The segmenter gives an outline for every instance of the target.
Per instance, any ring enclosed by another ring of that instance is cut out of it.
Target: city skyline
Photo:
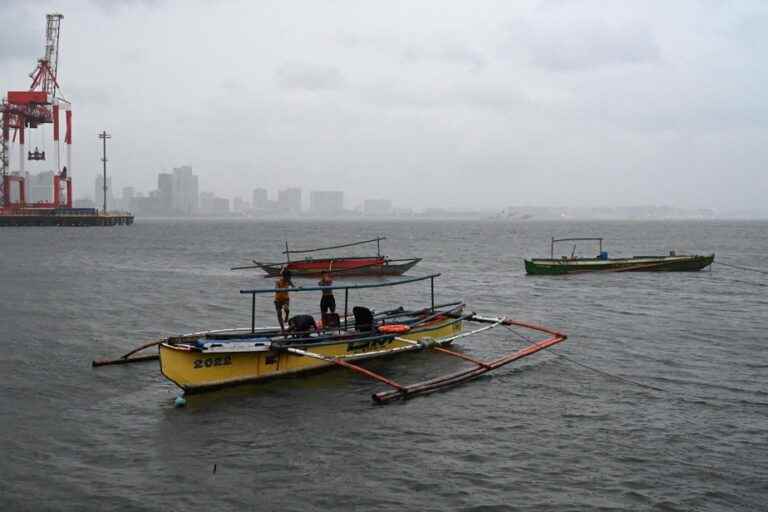
[[[374,197],[351,203],[344,190],[304,190],[299,187],[269,190],[259,186],[238,195],[225,197],[206,190],[199,190],[198,179],[191,166],[184,165],[167,172],[159,172],[156,177],[157,188],[140,192],[133,186],[124,186],[118,195],[115,187],[111,185],[112,177],[108,175],[107,201],[109,210],[129,211],[142,216],[227,216],[231,215],[260,216],[311,216],[322,217],[351,216],[386,217],[475,217],[479,216],[517,221],[536,219],[542,220],[593,219],[706,219],[729,218],[767,218],[766,212],[748,208],[725,210],[709,208],[686,208],[674,205],[619,205],[583,207],[565,204],[546,205],[522,203],[501,208],[443,208],[427,206],[419,209],[403,207],[386,198]],[[50,201],[52,195],[53,173],[49,171],[37,174],[25,173],[25,180],[30,204]],[[93,195],[75,195],[74,204],[78,207],[101,208],[103,193],[102,174],[97,174],[93,184]]]

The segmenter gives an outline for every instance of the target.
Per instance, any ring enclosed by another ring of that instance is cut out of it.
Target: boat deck
[[[714,260],[715,254],[709,255],[685,255],[663,256],[637,256],[625,258],[598,258],[552,259],[536,258],[524,261],[527,274],[559,274],[602,271],[617,272],[681,271],[698,271],[710,265]]]

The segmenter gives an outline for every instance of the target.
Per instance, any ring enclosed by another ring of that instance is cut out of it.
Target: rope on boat
[[[561,358],[599,374],[640,387],[662,392],[666,392],[668,390],[645,384],[598,369],[590,366],[557,352],[551,351],[547,348],[545,350],[559,358]],[[525,341],[530,343],[532,340],[528,337],[518,332],[506,325],[504,325],[505,328]]]
[[[768,276],[768,270],[759,269],[737,265],[725,263],[720,261],[714,261],[713,263],[724,266],[732,268],[746,271],[750,271],[760,273]]]

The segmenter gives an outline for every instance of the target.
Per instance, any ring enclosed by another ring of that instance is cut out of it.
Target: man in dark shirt
[[[323,289],[320,306],[322,318],[325,318],[326,313],[330,312],[335,314],[336,304],[332,289]],[[321,287],[329,287],[333,286],[333,281],[330,275],[326,270],[321,273],[321,278],[317,285]]]

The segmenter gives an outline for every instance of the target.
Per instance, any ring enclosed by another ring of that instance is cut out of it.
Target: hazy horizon
[[[399,208],[503,209],[513,205],[571,206],[666,205],[689,209],[764,210],[768,179],[762,168],[768,156],[763,134],[768,116],[761,49],[765,46],[768,5],[758,2],[727,3],[714,0],[625,4],[560,0],[506,4],[452,2],[392,3],[231,2],[127,0],[111,2],[5,1],[5,30],[0,33],[0,92],[27,89],[29,73],[42,53],[46,12],[63,13],[59,75],[64,96],[72,101],[74,114],[73,167],[76,197],[92,195],[94,177],[100,168],[99,130],[110,131],[110,172],[116,195],[124,185],[144,192],[156,188],[156,173],[189,164],[200,177],[200,190],[249,199],[252,188],[346,191],[348,208],[368,198],[388,198]],[[52,147],[50,126],[30,135],[28,145]],[[44,165],[27,163],[30,173],[50,170]]]

